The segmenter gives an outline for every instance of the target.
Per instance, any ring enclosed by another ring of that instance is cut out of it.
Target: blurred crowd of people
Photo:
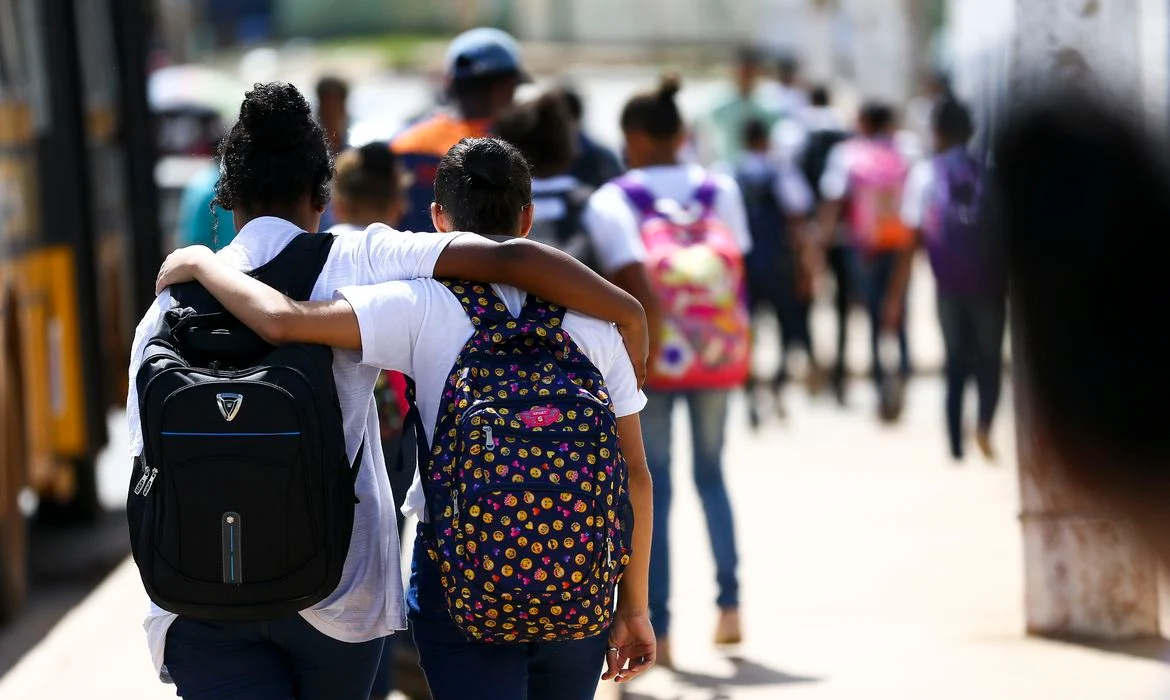
[[[431,231],[435,172],[440,160],[459,140],[493,135],[510,141],[532,166],[532,238],[565,251],[635,296],[645,307],[652,331],[648,403],[641,416],[649,468],[654,480],[654,535],[651,560],[650,602],[660,664],[670,666],[669,551],[673,410],[685,403],[689,416],[693,479],[704,507],[719,584],[714,643],[733,644],[741,641],[735,525],[723,477],[724,438],[730,392],[746,389],[752,427],[764,426],[768,412],[784,414],[781,394],[790,377],[791,355],[803,353],[809,390],[847,402],[850,371],[846,359],[848,320],[854,307],[864,308],[870,324],[871,376],[877,390],[877,416],[884,422],[898,422],[913,363],[906,327],[906,299],[915,252],[926,250],[936,279],[938,318],[946,352],[946,419],[949,453],[957,460],[965,455],[967,427],[962,414],[964,387],[974,380],[980,402],[974,432],[981,454],[994,458],[990,434],[1000,391],[1007,286],[990,235],[983,160],[967,148],[975,129],[970,113],[941,83],[929,103],[930,149],[900,124],[896,105],[864,100],[854,120],[835,108],[830,85],[806,85],[792,57],[772,58],[748,47],[738,53],[733,80],[706,114],[684,116],[675,99],[683,84],[674,75],[630,98],[621,114],[622,148],[619,157],[582,130],[583,99],[569,87],[554,87],[527,101],[516,101],[517,87],[530,81],[517,42],[500,30],[480,28],[457,37],[446,52],[447,101],[409,123],[389,143],[347,144],[346,82],[329,76],[318,84],[318,116],[336,161],[337,178],[321,228],[352,231],[380,221],[405,231]],[[377,399],[395,499],[400,507],[412,477],[403,419],[408,408],[405,378],[391,373],[378,386]],[[178,242],[223,247],[232,238],[231,216],[211,207],[219,165],[213,164],[184,195]],[[830,357],[814,343],[809,314],[822,297],[836,310],[836,345]],[[751,343],[776,344],[781,362],[771,377],[750,372]],[[389,671],[395,645],[388,644],[375,695],[386,696],[393,684]],[[753,317],[774,315],[779,338],[750,332]],[[702,240],[712,255],[686,255],[687,241]],[[692,356],[699,349],[719,356],[699,371]]]

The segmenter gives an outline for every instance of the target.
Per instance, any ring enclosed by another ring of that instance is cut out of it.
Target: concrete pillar
[[[1037,428],[1036,412],[1028,394],[1028,367],[1020,365],[1021,353],[1014,353],[1016,411],[1024,545],[1027,630],[1031,634],[1113,640],[1155,635],[1159,633],[1157,567],[1151,554],[1139,546],[1128,526],[1107,517],[1090,496],[1077,491],[1066,480],[1048,440]],[[1034,94],[1061,81],[1093,80],[1117,98],[1140,103],[1143,92],[1141,25],[1141,0],[1016,0],[1014,55],[1011,72],[1013,96]]]

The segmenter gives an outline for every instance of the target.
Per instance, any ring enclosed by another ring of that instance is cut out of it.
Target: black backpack
[[[800,168],[813,191],[817,202],[821,199],[819,183],[827,167],[829,156],[834,146],[846,140],[850,137],[848,133],[840,130],[828,129],[814,131],[809,134],[804,151],[800,158]]]
[[[560,191],[551,191],[535,195],[542,198],[556,198],[562,201],[564,214],[559,218],[534,222],[528,237],[534,241],[557,248],[596,271],[600,269],[590,235],[583,225],[583,215],[594,188],[577,181],[575,184]]]
[[[333,354],[329,347],[309,345],[268,346],[230,314],[199,284],[172,287],[175,303],[149,342],[136,378],[145,448],[130,480],[127,507],[132,552],[148,595],[163,609],[195,619],[249,621],[274,619],[309,608],[334,592],[340,580],[353,528],[355,485],[362,449],[352,464],[348,460],[332,368]],[[334,240],[329,234],[300,234],[272,261],[249,274],[295,299],[307,301]]]

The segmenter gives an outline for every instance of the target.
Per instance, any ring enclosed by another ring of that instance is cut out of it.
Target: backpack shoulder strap
[[[708,173],[698,187],[693,196],[693,200],[698,202],[704,209],[705,213],[709,213],[713,211],[718,194],[718,185],[713,175]]]
[[[333,234],[325,233],[318,234],[302,233],[295,238],[274,258],[266,264],[255,269],[250,274],[257,279],[282,292],[296,301],[307,301],[326,262],[335,238]]]
[[[579,183],[562,195],[566,209],[564,217],[557,222],[556,239],[561,243],[566,243],[579,233],[583,233],[581,226],[582,215],[593,192],[593,189],[583,184]]]
[[[564,308],[529,294],[525,301],[519,319],[526,321],[535,321],[558,329],[562,326],[566,312]]]
[[[460,280],[440,279],[439,281],[453,294],[460,303],[477,332],[482,330],[487,326],[506,321],[511,317],[506,305],[489,285]]]
[[[654,195],[645,185],[631,176],[627,175],[613,181],[625,194],[644,219],[658,215]]]

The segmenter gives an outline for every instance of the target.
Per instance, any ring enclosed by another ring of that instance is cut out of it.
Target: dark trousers
[[[983,430],[990,430],[1000,398],[1003,366],[1003,346],[1006,322],[1006,302],[1003,296],[975,297],[948,296],[940,294],[937,302],[946,355],[946,417],[952,455],[960,459],[963,454],[963,401],[965,388],[969,380],[974,378],[978,394],[978,427]]]
[[[885,366],[881,354],[881,341],[883,333],[883,310],[902,252],[898,251],[863,254],[859,259],[860,273],[866,295],[866,303],[871,325],[872,376],[880,392],[884,389],[889,371]],[[896,331],[899,354],[898,372],[904,380],[911,373],[906,320],[906,295],[901,300],[902,308],[901,321]]]
[[[420,524],[413,557],[411,579],[407,599],[415,643],[433,700],[592,700],[602,672],[608,639],[606,633],[583,640],[514,644],[487,644],[469,640],[452,621],[446,605],[437,566],[427,554],[424,543],[429,535],[428,526]]]
[[[166,641],[165,664],[177,687],[178,695],[186,700],[367,700],[383,645],[383,639],[353,644],[336,640],[318,631],[298,614],[270,622],[214,622],[193,620],[181,617],[172,624]]]
[[[775,270],[770,270],[768,274],[753,271],[749,273],[749,307],[753,313],[761,309],[770,309],[775,314],[779,329],[780,364],[777,374],[772,381],[773,388],[778,389],[789,379],[788,365],[790,352],[795,348],[804,348],[811,366],[816,367],[814,347],[810,326],[811,303],[798,297],[796,291],[795,262]]]
[[[834,301],[837,323],[836,356],[832,374],[833,381],[838,384],[844,381],[848,373],[846,354],[848,335],[848,326],[849,314],[855,293],[855,266],[852,262],[853,252],[848,245],[840,244],[829,248],[827,255],[827,262],[836,286]]]

